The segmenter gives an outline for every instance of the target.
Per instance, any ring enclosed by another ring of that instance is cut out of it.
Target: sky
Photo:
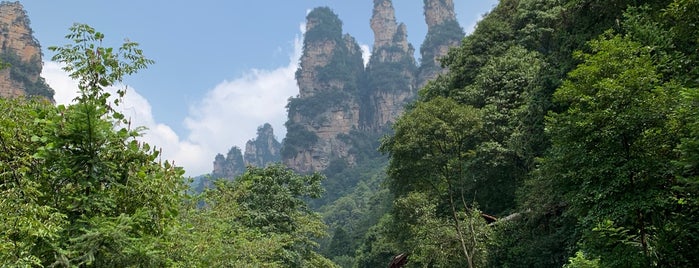
[[[184,168],[187,176],[196,176],[212,172],[215,154],[225,154],[233,145],[244,149],[245,142],[255,137],[257,127],[270,122],[279,141],[285,137],[286,105],[288,98],[299,94],[294,75],[300,57],[306,13],[315,7],[329,6],[343,22],[343,32],[353,35],[366,52],[364,56],[368,59],[373,41],[373,33],[369,24],[373,6],[372,0],[148,0],[75,0],[63,1],[41,0],[20,0],[29,16],[34,34],[42,47],[44,65],[42,75],[56,92],[55,98],[58,104],[68,104],[76,95],[77,85],[61,69],[61,65],[50,60],[54,54],[47,47],[65,45],[69,27],[75,23],[86,23],[105,35],[104,46],[118,47],[125,39],[138,42],[147,57],[156,63],[125,79],[120,87],[127,87],[127,94],[121,108],[132,120],[134,124],[148,127],[143,139],[163,150],[163,157]],[[409,40],[418,51],[427,31],[423,13],[423,0],[394,0],[397,20],[407,25]],[[477,21],[497,4],[497,0],[455,0],[457,19],[468,34],[472,31]]]

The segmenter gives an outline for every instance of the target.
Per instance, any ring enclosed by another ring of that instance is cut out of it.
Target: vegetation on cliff
[[[10,71],[10,76],[11,80],[20,83],[27,96],[40,96],[50,100],[52,100],[54,95],[54,90],[49,87],[44,78],[40,77],[42,62],[38,57],[33,57],[29,62],[25,62],[15,53],[11,51],[8,51],[0,54],[0,62],[7,64]]]
[[[299,175],[280,165],[248,169],[234,181],[222,180],[200,195],[189,196],[182,170],[159,160],[159,151],[139,141],[142,129],[133,127],[113,108],[120,103],[109,98],[103,89],[152,64],[131,41],[116,49],[100,47],[104,35],[85,25],[74,25],[68,38],[75,43],[53,50],[79,84],[80,97],[74,105],[56,107],[43,100],[0,99],[0,191],[4,197],[0,205],[0,260],[8,266],[187,267],[383,267],[398,253],[409,253],[408,267],[692,267],[699,255],[699,111],[697,37],[698,0],[612,1],[580,0],[558,1],[532,0],[504,0],[478,24],[476,30],[442,60],[448,71],[421,89],[418,98],[396,122],[386,137],[356,128],[335,137],[352,150],[353,159],[332,158],[325,171],[328,181],[319,174]],[[294,149],[312,146],[320,136],[292,119],[287,124],[293,142]],[[292,98],[289,114],[313,116],[323,108],[320,102],[304,107]],[[334,191],[319,201],[324,188]]]
[[[383,141],[382,148],[391,155],[387,183],[394,197],[391,211],[368,233],[364,244],[356,254],[355,262],[361,266],[400,252],[411,252],[411,266],[526,267],[578,267],[582,265],[614,267],[686,266],[696,261],[697,233],[696,172],[692,150],[696,125],[692,110],[696,110],[696,78],[695,67],[696,38],[688,42],[686,25],[696,23],[696,15],[685,14],[699,6],[696,1],[651,1],[640,4],[635,1],[521,1],[503,1],[479,23],[474,33],[466,38],[458,49],[452,49],[443,62],[450,71],[422,88],[418,102],[394,125],[396,133]],[[447,238],[456,243],[441,251],[432,251],[432,243]],[[500,220],[484,228],[483,218],[492,220],[491,214]],[[436,228],[429,222],[441,222],[447,229]],[[463,115],[449,117],[463,110]]]
[[[30,26],[31,22],[22,5],[18,2],[1,1],[0,6],[0,41],[2,45],[0,48],[0,62],[8,68],[0,74],[0,97],[15,97],[24,96],[29,98],[36,97],[42,97],[52,101],[54,92],[40,75],[43,67],[41,48],[38,40],[34,37],[34,33]]]

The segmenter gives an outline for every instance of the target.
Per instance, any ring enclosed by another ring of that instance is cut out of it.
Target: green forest
[[[357,132],[343,137],[359,157],[353,167],[338,159],[322,174],[298,174],[279,164],[263,168],[250,167],[233,181],[221,180],[200,194],[191,190],[183,169],[160,158],[160,150],[138,140],[146,129],[133,125],[117,109],[124,89],[111,96],[104,89],[153,64],[135,42],[128,41],[118,48],[102,47],[104,34],[85,24],[75,24],[66,37],[70,44],[49,48],[80,86],[75,104],[57,106],[44,99],[0,99],[0,267],[386,267],[395,255],[408,253],[407,267],[694,267],[699,260],[699,26],[699,0],[502,0],[440,63],[449,71],[428,83],[393,125],[390,134],[382,137]]]

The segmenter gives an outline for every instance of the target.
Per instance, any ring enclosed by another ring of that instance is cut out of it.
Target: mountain
[[[304,37],[303,52],[296,75],[299,91],[298,97],[290,99],[287,106],[288,110],[287,133],[281,150],[283,163],[295,170],[304,173],[324,170],[333,159],[340,158],[354,165],[354,157],[349,152],[349,145],[338,136],[342,134],[346,134],[360,126],[360,101],[359,94],[364,72],[364,68],[361,49],[353,37],[342,32],[342,23],[338,17],[330,8],[323,7],[312,10],[307,16],[307,29]]]
[[[217,179],[221,178],[232,179],[244,173],[245,169],[245,165],[241,150],[237,146],[233,146],[229,151],[226,156],[219,154],[216,155],[213,165],[213,170],[211,174],[211,178]]]
[[[239,147],[233,146],[225,156],[221,154],[217,154],[213,163],[213,171],[209,174],[195,177],[192,182],[193,192],[202,192],[203,190],[212,186],[212,181],[218,179],[232,180],[241,175],[245,172],[247,166],[266,167],[270,165],[281,161],[281,157],[280,153],[281,145],[274,135],[274,131],[272,127],[268,122],[257,128],[257,134],[256,138],[249,140],[246,144],[244,153]]]
[[[362,95],[365,106],[362,112],[363,129],[379,131],[392,122],[402,111],[405,104],[414,98],[416,91],[416,75],[417,67],[415,59],[413,58],[414,48],[407,40],[407,28],[405,24],[396,22],[394,9],[391,0],[375,0],[373,14],[370,22],[375,38],[371,57],[365,71],[366,79]]]
[[[362,53],[353,37],[342,32],[342,22],[330,8],[324,7],[314,9],[308,15],[303,51],[296,77],[299,88],[299,95],[288,102],[287,134],[283,142],[281,151],[283,163],[296,171],[305,173],[325,170],[334,165],[353,167],[360,161],[359,157],[376,148],[358,148],[356,144],[367,144],[366,138],[377,139],[388,131],[389,127],[402,112],[405,105],[414,100],[420,86],[445,71],[437,64],[438,58],[445,55],[450,47],[458,45],[465,33],[456,20],[453,0],[425,0],[425,14],[428,30],[426,41],[421,47],[422,60],[419,68],[413,56],[414,48],[407,40],[407,26],[396,21],[393,5],[391,0],[374,0],[373,14],[370,23],[375,38],[372,55],[366,67],[362,63]]]
[[[30,21],[22,5],[18,2],[6,2],[4,1],[0,3],[0,61],[10,65],[0,71],[0,97],[41,96],[53,101],[54,92],[40,75],[42,68],[42,56],[40,44],[33,35],[33,31],[30,27]]]
[[[273,163],[277,163],[281,161],[280,151],[281,149],[281,144],[274,135],[274,131],[272,127],[269,123],[267,123],[257,129],[257,138],[250,140],[246,143],[243,159],[246,166],[250,165],[258,167],[266,167]]]
[[[223,178],[231,180],[245,172],[246,166],[266,167],[271,164],[280,162],[281,159],[280,154],[281,145],[276,139],[273,128],[268,122],[257,128],[257,138],[247,141],[244,154],[239,147],[235,146],[230,149],[226,156],[218,154],[215,158],[211,175],[213,179]]]
[[[428,27],[428,31],[425,40],[420,49],[421,60],[418,77],[418,85],[421,89],[430,80],[447,71],[440,66],[439,58],[445,56],[451,47],[459,46],[461,41],[465,35],[464,31],[461,27],[456,19],[453,0],[424,0],[425,4],[424,8],[425,20]]]

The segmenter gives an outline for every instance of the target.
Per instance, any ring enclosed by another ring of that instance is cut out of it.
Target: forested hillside
[[[632,0],[502,0],[469,34],[440,61],[444,68],[436,79],[429,80],[395,121],[369,121],[355,113],[358,127],[327,139],[327,143],[342,143],[352,161],[339,158],[322,163],[324,172],[301,175],[284,166],[250,167],[233,180],[219,180],[201,194],[191,194],[183,169],[160,159],[160,150],[140,141],[144,129],[132,125],[119,111],[123,89],[112,97],[104,89],[153,64],[135,42],[127,41],[118,48],[102,47],[105,35],[84,24],[74,24],[67,37],[69,44],[51,48],[56,54],[51,60],[65,64],[65,71],[79,82],[79,96],[74,104],[57,106],[44,99],[0,99],[0,267],[386,267],[395,255],[407,253],[407,267],[695,267],[699,257],[699,76],[699,0]],[[350,67],[318,77],[300,70],[296,75],[335,87],[326,93],[317,87],[290,101],[290,128],[326,113],[349,114],[361,105],[360,85],[369,85],[378,92],[400,90],[379,74],[390,73],[418,83],[421,67],[404,57],[413,48],[404,41],[404,27],[392,20],[388,0],[376,0],[374,17],[396,31],[385,40],[397,41],[371,57],[372,66],[363,76],[354,40],[342,33],[339,18],[327,7],[309,12],[309,22],[330,22],[311,26],[305,41],[339,53],[327,62]],[[279,145],[264,126],[252,144],[269,145],[250,159],[276,159]],[[281,151],[282,156],[303,156],[304,142],[301,138]],[[348,109],[329,109],[326,100],[334,97]],[[243,162],[239,148],[230,161]],[[313,104],[314,111],[304,111],[300,104]],[[316,35],[324,31],[333,38]]]
[[[441,61],[450,72],[430,82],[419,93],[419,99],[394,125],[395,134],[382,140],[381,150],[391,156],[386,184],[394,198],[392,208],[367,235],[358,255],[358,267],[374,267],[389,256],[404,252],[411,253],[409,267],[650,267],[690,267],[697,262],[699,230],[697,207],[697,82],[697,37],[698,1],[574,1],[504,0],[477,25],[476,31]]]
[[[314,251],[317,239],[325,235],[325,228],[319,216],[306,207],[306,199],[318,197],[322,191],[320,175],[301,176],[279,165],[262,168],[250,168],[234,181],[218,181],[215,188],[195,196],[187,195],[187,181],[181,168],[160,159],[160,150],[140,141],[144,129],[134,126],[118,111],[125,89],[118,90],[115,99],[105,90],[125,77],[152,64],[135,42],[128,41],[116,49],[100,45],[106,36],[85,24],[75,24],[67,37],[71,43],[64,46],[49,48],[57,54],[51,59],[65,64],[64,70],[80,83],[75,104],[55,106],[44,99],[0,99],[0,187],[0,219],[0,267],[315,267],[334,267],[331,262]]]

